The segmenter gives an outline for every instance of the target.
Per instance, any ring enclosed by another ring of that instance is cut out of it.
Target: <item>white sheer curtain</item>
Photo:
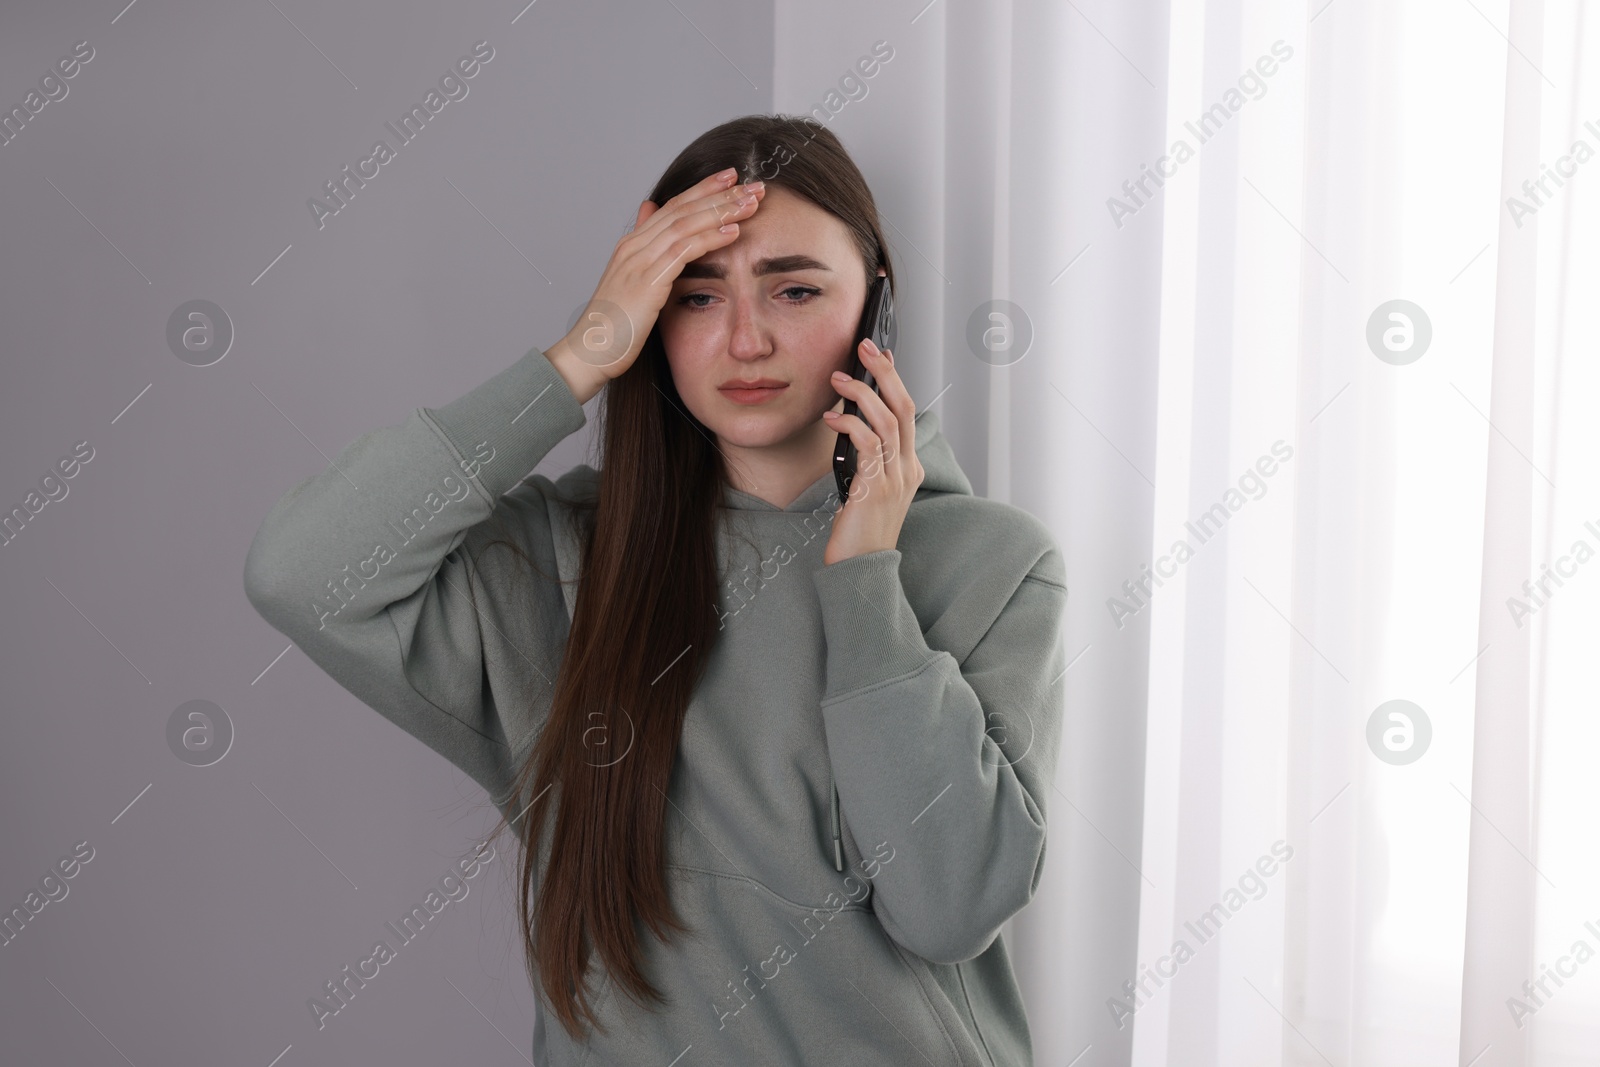
[[[776,110],[826,109],[877,190],[902,272],[902,364],[920,404],[934,404],[977,489],[1050,521],[1070,560],[1066,726],[1042,895],[1008,930],[1041,1064],[1545,1065],[1591,1063],[1600,1049],[1600,860],[1596,856],[1600,593],[1600,419],[1600,247],[1599,21],[1577,0],[1352,0],[1033,4],[913,1],[890,9],[823,4],[778,9]],[[965,340],[970,315],[991,299],[1020,307],[1033,344],[1021,359],[976,356]],[[881,38],[896,54],[870,81],[829,98],[842,69]]]

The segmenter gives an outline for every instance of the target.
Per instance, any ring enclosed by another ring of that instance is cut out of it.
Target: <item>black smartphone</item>
[[[891,284],[886,276],[879,276],[869,290],[852,351],[851,376],[864,382],[876,392],[877,385],[872,374],[862,363],[860,356],[860,341],[868,336],[879,349],[893,349],[897,334]],[[841,503],[847,501],[850,487],[857,470],[857,451],[848,434],[840,432],[835,446],[833,462]],[[844,414],[859,415],[859,406],[847,397],[843,409]]]

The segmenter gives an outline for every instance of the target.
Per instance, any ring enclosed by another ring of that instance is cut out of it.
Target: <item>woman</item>
[[[845,374],[871,279],[894,276],[870,191],[834,134],[811,120],[749,115],[706,132],[673,161],[617,246],[577,327],[449,404],[366,434],[272,507],[248,552],[245,589],[256,609],[342,685],[480,782],[522,844],[520,891],[525,955],[542,1010],[534,1028],[534,1061],[543,1067],[637,1062],[1031,1064],[1027,1019],[999,927],[1032,898],[1044,863],[1046,802],[1060,738],[1062,556],[1044,525],[1021,509],[975,497],[931,413],[918,414],[889,352],[859,347],[880,393]],[[581,404],[602,393],[602,470],[581,464],[555,480],[525,474],[587,419]],[[841,432],[858,448],[859,471],[841,508],[830,452]]]

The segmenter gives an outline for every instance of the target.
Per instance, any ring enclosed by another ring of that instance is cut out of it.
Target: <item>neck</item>
[[[781,442],[767,446],[752,447],[732,445],[719,439],[718,448],[724,454],[730,485],[736,490],[750,494],[780,509],[785,508],[832,468],[832,453],[839,434],[823,423],[819,423]]]

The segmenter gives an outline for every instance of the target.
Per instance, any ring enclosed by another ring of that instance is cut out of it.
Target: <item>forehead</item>
[[[856,253],[849,229],[841,220],[805,198],[781,186],[769,185],[755,214],[740,222],[740,234],[731,244],[710,252],[685,267],[682,277],[691,277],[690,265],[742,268],[760,259],[793,256],[810,256],[838,273]]]

